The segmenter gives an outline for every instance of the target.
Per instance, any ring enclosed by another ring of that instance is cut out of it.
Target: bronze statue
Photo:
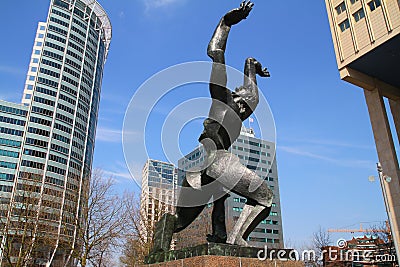
[[[204,129],[198,141],[203,145],[206,154],[204,168],[198,171],[188,172],[182,186],[191,190],[181,194],[177,205],[176,215],[165,214],[156,225],[155,234],[155,241],[153,252],[168,251],[173,234],[185,229],[201,212],[205,206],[187,207],[181,205],[187,198],[199,197],[205,200],[204,204],[218,193],[224,192],[222,198],[214,199],[212,218],[212,234],[206,237],[209,242],[236,244],[244,246],[248,245],[245,240],[258,224],[268,216],[271,209],[273,193],[257,174],[241,164],[238,157],[228,152],[229,147],[239,137],[243,121],[251,115],[259,102],[258,90],[256,76],[269,77],[269,72],[254,58],[246,59],[244,71],[244,84],[233,91],[227,89],[227,77],[225,61],[225,52],[228,36],[232,26],[247,18],[254,5],[251,1],[243,2],[239,7],[228,12],[220,21],[208,46],[207,54],[213,60],[213,64],[209,87],[212,100],[208,118],[204,122]],[[248,199],[238,220],[234,226],[233,231],[227,235],[225,224],[225,208],[224,203],[228,196],[227,189]],[[212,190],[205,191],[200,189],[211,183],[215,184]]]

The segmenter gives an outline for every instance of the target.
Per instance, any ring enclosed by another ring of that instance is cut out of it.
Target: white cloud
[[[96,141],[108,142],[115,143],[122,143],[122,135],[123,133],[122,129],[114,129],[98,127],[96,134]],[[134,138],[139,135],[138,133],[134,132],[128,132],[130,133],[125,133],[127,137],[129,134],[129,140],[133,140],[131,139]]]
[[[128,180],[132,182],[132,184],[136,184],[136,185],[139,189],[141,186],[142,176],[142,172],[143,164],[138,163],[134,163],[130,164],[130,168],[131,172],[129,171],[125,162],[115,162],[115,166],[113,168],[106,170],[103,171],[105,175],[113,177],[115,180],[119,181],[123,180],[124,182]]]
[[[375,170],[375,163],[372,161],[367,160],[349,159],[333,157],[331,157],[307,151],[305,148],[292,147],[286,146],[278,146],[278,150],[279,150],[292,154],[296,155],[315,159],[324,161],[329,162],[336,165],[346,167],[353,167],[367,169]]]
[[[148,10],[152,8],[157,8],[164,7],[179,3],[185,1],[183,0],[143,0],[146,7],[146,10]]]
[[[0,65],[0,72],[9,74],[18,75],[24,74],[26,73],[26,69],[16,68],[16,67]]]

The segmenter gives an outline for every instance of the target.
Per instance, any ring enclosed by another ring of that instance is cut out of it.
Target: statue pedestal
[[[303,263],[298,261],[290,260],[290,256],[294,259],[295,255],[290,253],[294,250],[288,249],[263,249],[251,247],[243,247],[235,245],[211,243],[205,244],[186,249],[158,253],[149,255],[146,259],[146,267],[168,267],[173,266],[196,267],[210,267],[214,266],[223,267],[231,267],[240,266],[244,267],[248,266],[255,267],[274,267],[278,266],[291,267],[298,267],[303,266]]]
[[[227,256],[218,256],[206,255],[204,256],[199,256],[177,260],[166,262],[147,265],[143,265],[142,267],[178,267],[176,266],[185,267],[304,267],[304,263],[299,261],[287,261],[271,260],[267,259],[262,261],[256,258],[246,258]]]

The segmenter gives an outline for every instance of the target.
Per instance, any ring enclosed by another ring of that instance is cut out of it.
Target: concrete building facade
[[[332,36],[339,72],[342,79],[363,89],[369,113],[378,155],[382,168],[384,178],[391,177],[391,179],[384,179],[382,185],[388,209],[389,218],[398,255],[400,238],[399,226],[400,220],[400,179],[399,166],[384,100],[387,97],[398,137],[400,139],[400,78],[398,74],[400,58],[400,1],[396,0],[325,0]]]
[[[51,0],[46,22],[40,22],[38,25],[23,94],[21,105],[0,101],[0,129],[2,133],[0,140],[0,195],[2,200],[1,211],[1,231],[14,220],[13,208],[19,205],[20,195],[24,193],[25,187],[29,186],[33,198],[37,198],[36,216],[39,221],[33,232],[34,237],[41,228],[55,236],[55,242],[50,247],[46,257],[38,260],[40,264],[62,265],[70,254],[60,252],[64,240],[76,247],[77,224],[82,222],[82,208],[85,202],[92,165],[103,71],[111,40],[111,23],[104,9],[94,0]],[[2,247],[6,244],[5,235],[2,235]]]
[[[274,193],[274,198],[271,212],[268,218],[260,223],[254,231],[250,235],[248,239],[249,246],[264,248],[266,246],[273,248],[283,248],[284,246],[282,222],[277,165],[275,155],[275,144],[271,142],[256,138],[252,129],[242,128],[241,134],[231,147],[230,152],[238,156],[242,164],[254,171],[267,183]],[[186,229],[176,235],[177,242],[176,245],[177,249],[193,246],[206,243],[206,234],[211,234],[211,220],[212,204],[210,203],[203,211],[197,219]],[[230,192],[230,197],[225,201],[227,231],[229,232],[238,218],[247,199]],[[180,185],[185,176],[185,170],[198,166],[204,161],[204,151],[202,147],[199,147],[178,161],[178,178]]]

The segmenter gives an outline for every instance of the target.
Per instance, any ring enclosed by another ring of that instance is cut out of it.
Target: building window
[[[41,50],[40,52],[40,50],[35,50],[34,53],[36,55],[40,55]]]
[[[42,47],[41,46],[44,44],[41,42],[36,42],[36,46]]]
[[[381,6],[381,0],[374,0],[368,3],[368,4],[370,8],[371,11],[374,11],[377,7]]]
[[[357,12],[353,14],[353,16],[356,22],[357,22],[361,19],[365,17],[365,13],[363,8],[361,8],[361,9],[357,11]]]
[[[342,32],[343,32],[350,27],[350,24],[348,19],[346,19],[346,20],[339,24],[339,26]]]
[[[345,11],[346,10],[346,6],[344,2],[343,2],[335,8],[337,12],[338,16],[339,15]]]
[[[37,67],[32,67],[31,70],[31,72],[37,72]]]
[[[350,0],[351,4],[354,4],[360,0]]]
[[[32,62],[34,63],[38,63],[39,61],[39,59],[37,58],[33,58]]]
[[[45,26],[40,26],[40,30],[45,30]]]
[[[44,34],[40,33],[39,35],[38,33],[38,38],[42,39],[43,37],[44,39]]]
[[[29,76],[29,80],[31,81],[35,81],[35,76]]]

